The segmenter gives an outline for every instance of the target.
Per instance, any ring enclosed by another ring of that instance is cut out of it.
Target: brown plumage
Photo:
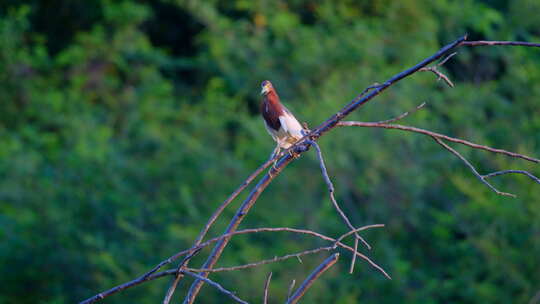
[[[282,148],[286,149],[293,145],[297,141],[303,137],[303,129],[298,121],[290,111],[282,104],[276,91],[270,81],[266,80],[262,82],[262,88],[261,93],[263,97],[260,108],[265,124],[267,130],[274,140],[276,141],[277,145],[273,155],[278,152]]]

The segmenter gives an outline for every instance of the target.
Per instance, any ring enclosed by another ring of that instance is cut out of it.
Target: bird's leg
[[[269,159],[270,160],[276,158],[273,163],[272,167],[269,171],[268,174],[272,177],[271,171],[272,169],[276,170],[278,169],[274,166],[277,164],[278,158],[275,157],[279,156],[281,149],[279,143],[278,143],[272,153]]]
[[[292,149],[288,151],[289,155],[296,159],[297,158],[298,158],[300,154],[294,151],[294,149]]]
[[[270,159],[272,159],[277,156],[279,155],[281,149],[279,143],[278,143],[272,153],[270,157]]]

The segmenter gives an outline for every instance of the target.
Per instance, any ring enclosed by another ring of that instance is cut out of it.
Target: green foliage
[[[7,1],[0,5],[0,264],[0,303],[73,303],[138,276],[163,259],[189,246],[216,206],[271,152],[273,144],[258,115],[259,83],[270,78],[284,101],[301,120],[315,127],[369,85],[405,69],[466,32],[474,39],[540,41],[538,1],[387,1],[245,1],[132,0],[83,2]],[[375,248],[368,253],[394,277],[390,282],[361,260],[354,275],[348,275],[348,253],[305,296],[305,303],[526,303],[534,296],[540,283],[540,187],[524,176],[495,177],[492,181],[499,189],[518,194],[517,200],[497,196],[482,185],[458,159],[424,136],[391,130],[337,129],[320,141],[339,199],[355,225],[386,223],[386,228],[363,234]],[[516,47],[464,48],[443,67],[457,86],[451,90],[428,73],[420,73],[395,86],[352,115],[352,119],[370,121],[390,118],[426,101],[428,106],[402,122],[528,155],[540,156],[540,51]],[[317,230],[333,236],[347,231],[330,204],[313,151],[290,166],[265,192],[241,227],[287,226]],[[250,302],[260,302],[265,275],[272,270],[271,302],[282,302],[292,279],[300,281],[326,256],[320,255],[244,271],[215,275],[215,279]],[[320,246],[320,241],[283,233],[237,237],[227,248],[219,265],[235,265]],[[526,169],[540,176],[538,166],[514,159],[456,146],[482,173],[503,169]],[[154,303],[162,298],[169,280],[161,279],[112,296],[107,303]],[[200,303],[226,302],[217,291],[205,286]],[[214,235],[222,231],[234,211],[233,206],[210,232]],[[189,285],[186,279],[178,291],[179,298]]]

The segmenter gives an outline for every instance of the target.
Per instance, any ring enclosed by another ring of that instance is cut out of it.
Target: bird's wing
[[[284,110],[283,115],[279,115],[279,120],[284,131],[289,134],[289,135],[299,139],[299,138],[303,137],[302,131],[303,129],[299,122],[298,121],[288,109],[284,108]]]

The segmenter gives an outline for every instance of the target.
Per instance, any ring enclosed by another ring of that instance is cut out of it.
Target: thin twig
[[[250,232],[255,232],[252,230],[258,230],[259,233],[263,229],[266,231],[285,231],[306,234],[312,235],[333,243],[331,246],[322,247],[282,256],[237,266],[214,268],[209,269],[209,268],[198,269],[194,268],[185,268],[190,271],[197,272],[219,272],[240,270],[250,268],[281,261],[296,257],[297,258],[305,255],[318,253],[318,252],[334,250],[337,246],[349,250],[355,256],[357,255],[363,258],[363,255],[359,254],[358,251],[346,245],[341,242],[344,238],[356,232],[364,230],[368,228],[381,227],[385,225],[379,224],[374,225],[366,226],[352,230],[344,234],[337,239],[332,238],[309,230],[297,229],[285,227],[279,228],[266,228],[250,229]],[[367,262],[371,264],[370,260],[366,260]],[[236,231],[240,233],[245,231]]]
[[[437,66],[441,66],[443,65],[450,59],[454,56],[457,55],[457,52],[454,52],[448,55],[442,60],[437,64]]]
[[[523,42],[515,41],[464,41],[460,43],[460,46],[473,46],[471,47],[480,46],[493,46],[497,45],[508,46],[517,46],[536,47],[540,47],[540,43]]]
[[[438,69],[436,66],[431,66],[433,67],[425,67],[419,70],[422,71],[429,71],[433,73],[437,76],[437,80],[444,80],[444,81],[449,87],[453,88],[454,86],[453,82],[449,79],[450,78],[440,71]]]
[[[446,149],[463,161],[469,168],[478,179],[487,186],[493,191],[497,194],[505,196],[514,197],[516,197],[516,195],[510,193],[502,192],[497,189],[488,182],[487,182],[485,177],[478,173],[478,172],[470,162],[466,159],[458,152],[446,144],[440,139],[436,137],[433,137],[434,140]]]
[[[346,224],[351,230],[355,230],[355,228],[340,207],[337,202],[334,195],[335,189],[332,182],[329,177],[322,154],[322,152],[319,146],[316,142],[312,142],[312,145],[315,147],[321,170],[322,175],[327,185],[331,201],[332,201],[333,205],[339,214]],[[371,246],[357,233],[355,233],[356,238],[360,239],[368,249],[371,249]]]
[[[334,196],[334,187],[329,177],[322,154],[322,152],[319,146],[316,142],[312,142],[312,145],[315,147],[319,161],[322,174],[325,181],[326,182],[331,200],[335,208],[350,229],[354,231],[354,227],[348,218],[341,209],[338,204]],[[354,252],[358,252],[358,240],[362,241],[369,250],[372,247],[357,233],[355,233]],[[354,267],[356,260],[356,254],[353,254],[352,261],[351,259],[350,273],[353,274]]]
[[[269,287],[272,276],[272,272],[270,272],[267,277],[266,280],[264,288],[264,295],[263,304],[267,304],[268,302],[268,297]]]
[[[442,61],[437,64],[433,66],[421,68],[419,71],[430,71],[434,73],[438,78],[437,80],[441,80],[442,79],[445,81],[447,85],[453,88],[455,86],[454,85],[450,79],[443,73],[438,70],[438,68],[444,64],[451,58],[455,55],[457,54],[457,52],[453,52],[445,57]]]
[[[465,145],[476,149],[480,149],[495,153],[502,154],[512,157],[519,158],[532,162],[536,163],[540,163],[539,159],[528,156],[521,154],[501,149],[492,148],[488,146],[481,145],[465,140],[448,136],[446,135],[415,127],[408,126],[395,124],[388,124],[373,122],[342,121],[336,125],[342,127],[348,126],[363,127],[378,128],[395,129],[412,132],[423,134],[432,137],[443,139],[448,141],[457,143]]]
[[[373,123],[382,124],[388,124],[402,119],[406,117],[411,114],[412,114],[421,109],[426,105],[426,102],[424,102],[422,103],[413,109],[409,111],[405,112],[394,118],[393,118],[386,120],[375,122]]]
[[[518,174],[523,174],[527,176],[534,181],[539,184],[540,184],[540,178],[539,178],[527,171],[521,170],[501,170],[503,171],[498,171],[483,175],[484,178],[488,178],[500,175],[507,174],[513,174],[511,173]]]
[[[200,275],[199,275],[185,270],[181,270],[182,273],[192,276],[197,279],[205,282],[215,287],[223,293],[227,295],[236,301],[236,302],[244,304],[248,304],[248,302],[244,301],[235,295],[233,292],[229,291],[220,285],[220,284]]]
[[[246,269],[256,267],[267,264],[283,261],[292,258],[298,258],[302,256],[307,255],[318,253],[324,251],[329,251],[335,249],[335,246],[331,246],[321,247],[296,253],[284,255],[285,256],[277,257],[277,256],[271,259],[268,259],[242,265],[229,267],[222,267],[218,268],[206,269],[186,268],[190,271],[197,272],[219,272],[232,271]]]
[[[322,262],[306,279],[299,287],[292,296],[288,298],[287,304],[292,304],[297,303],[300,299],[311,286],[320,276],[337,262],[339,258],[339,253],[335,253],[329,257]]]
[[[354,271],[354,267],[356,262],[356,254],[353,254],[353,255],[350,266],[349,272],[351,275]],[[357,252],[358,250],[358,238],[355,238],[354,245],[354,251]]]
[[[289,300],[292,295],[292,293],[294,289],[296,281],[294,278],[289,286],[289,287],[287,295],[287,301]]]
[[[179,281],[183,276],[181,270],[185,265],[191,258],[199,253],[202,249],[203,248],[198,248],[186,256],[184,258],[179,264],[178,268],[177,269],[177,274],[176,274],[174,279],[167,292],[162,303],[165,304],[169,304],[170,300],[171,300],[177,285]]]

